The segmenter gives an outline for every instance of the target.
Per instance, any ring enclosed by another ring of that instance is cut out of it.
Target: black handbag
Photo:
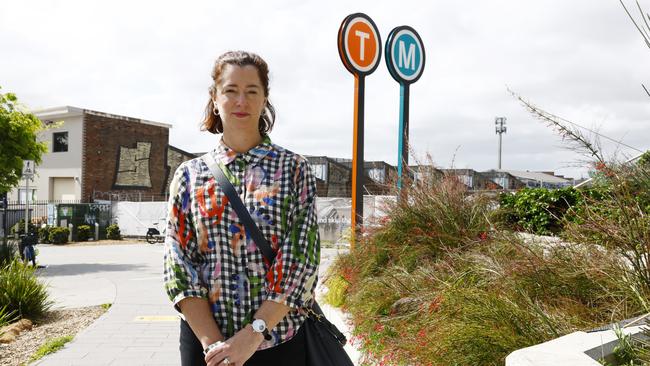
[[[333,324],[327,320],[320,307],[314,299],[311,306],[303,308],[307,316],[303,325],[306,345],[307,365],[312,366],[355,366],[344,349],[347,340],[344,334]],[[251,217],[234,188],[220,167],[208,152],[203,156],[203,160],[211,171],[224,193],[228,198],[231,206],[235,211],[245,228],[268,261],[273,264],[275,256],[271,247]]]

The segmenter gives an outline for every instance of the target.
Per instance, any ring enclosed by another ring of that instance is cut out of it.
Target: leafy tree
[[[30,113],[18,103],[17,97],[12,93],[3,94],[0,91],[0,193],[4,193],[9,191],[19,183],[22,174],[23,160],[34,160],[36,164],[40,163],[42,155],[46,150],[46,145],[36,139],[37,135],[42,128],[42,123],[37,117]]]

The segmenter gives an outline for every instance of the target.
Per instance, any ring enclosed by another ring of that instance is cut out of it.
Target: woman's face
[[[227,64],[222,71],[220,79],[217,85],[214,101],[216,107],[223,122],[224,134],[228,134],[237,131],[252,133],[259,135],[258,125],[260,116],[264,108],[266,102],[266,98],[262,84],[256,67],[251,65],[239,66]]]

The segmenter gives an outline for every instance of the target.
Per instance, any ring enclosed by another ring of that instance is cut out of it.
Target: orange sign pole
[[[338,35],[338,48],[340,57],[346,69],[355,76],[354,102],[353,139],[352,176],[351,248],[354,249],[359,229],[363,227],[363,191],[364,161],[363,157],[364,145],[364,112],[365,76],[370,74],[377,68],[381,55],[381,42],[379,32],[374,22],[366,15],[362,13],[356,13],[347,16],[342,23]]]
[[[363,226],[363,175],[364,169],[363,165],[364,139],[363,129],[364,117],[364,92],[365,77],[356,75],[355,77],[354,112],[353,135],[353,150],[352,173],[352,205],[351,226],[352,230],[351,237],[351,247],[355,245],[357,227]]]

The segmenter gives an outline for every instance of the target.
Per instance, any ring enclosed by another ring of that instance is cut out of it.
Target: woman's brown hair
[[[260,117],[258,126],[260,134],[263,136],[270,132],[274,124],[275,118],[275,109],[269,100],[269,72],[267,63],[259,56],[253,53],[242,51],[228,51],[217,58],[212,71],[212,75],[213,83],[209,89],[210,98],[205,109],[205,115],[201,128],[215,134],[223,132],[223,123],[220,116],[215,113],[215,107],[213,101],[217,91],[217,86],[224,68],[228,64],[242,67],[248,65],[253,66],[257,69],[266,99],[266,103]]]

